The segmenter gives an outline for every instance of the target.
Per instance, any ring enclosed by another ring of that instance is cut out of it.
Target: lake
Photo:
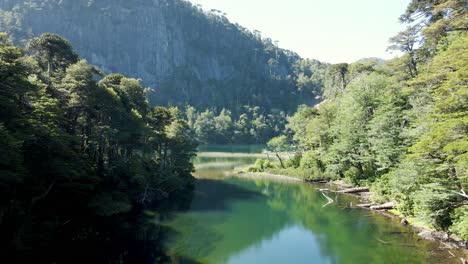
[[[235,176],[233,172],[236,168],[253,163],[260,153],[262,146],[207,146],[200,148],[200,155],[195,159],[197,180],[194,197],[189,210],[171,215],[162,224],[169,230],[165,247],[174,260],[184,263],[228,264],[325,263],[458,263],[458,258],[452,257],[447,250],[439,249],[438,243],[420,239],[412,228],[400,225],[399,220],[390,218],[375,212],[351,207],[359,201],[354,197],[343,195],[330,197],[336,201],[326,206],[328,200],[317,190],[318,186],[296,181],[281,181],[273,179],[248,179]]]

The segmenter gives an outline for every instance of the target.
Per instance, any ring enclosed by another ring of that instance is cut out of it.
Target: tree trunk
[[[367,204],[357,204],[356,207],[366,208],[370,208],[371,206],[375,206],[379,204],[373,203],[369,203]]]
[[[281,158],[279,154],[277,153],[279,152],[274,153],[276,154],[276,156],[280,162],[282,168],[286,168],[285,167]]]
[[[357,187],[355,188],[346,189],[339,191],[337,192],[339,193],[352,193],[367,192],[369,191],[369,187]]]
[[[394,202],[389,202],[384,204],[371,206],[370,209],[375,210],[384,210],[391,209],[395,208],[398,204]]]

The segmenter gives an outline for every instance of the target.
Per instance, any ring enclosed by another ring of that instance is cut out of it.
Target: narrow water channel
[[[354,198],[347,196],[332,197],[336,202],[326,206],[327,200],[316,190],[317,186],[300,182],[280,181],[272,179],[249,179],[234,177],[233,169],[255,161],[261,148],[252,146],[222,147],[205,147],[196,160],[197,180],[195,194],[189,211],[176,213],[164,222],[164,226],[170,230],[166,245],[167,251],[181,263],[234,264],[321,263],[458,263],[459,259],[451,257],[447,250],[439,249],[438,243],[421,240],[412,228],[401,226],[398,221],[373,212],[350,207],[351,203],[359,202]]]

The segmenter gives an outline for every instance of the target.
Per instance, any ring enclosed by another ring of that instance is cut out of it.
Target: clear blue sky
[[[347,62],[352,62],[361,58],[370,57],[391,58],[396,55],[387,53],[388,39],[406,27],[398,22],[398,18],[405,10],[410,0],[189,0],[194,3],[200,4],[206,9],[219,9],[226,13],[231,22],[236,22],[251,30],[255,29],[261,31],[263,36],[278,40],[280,47],[292,50],[306,58],[313,58],[332,63]]]

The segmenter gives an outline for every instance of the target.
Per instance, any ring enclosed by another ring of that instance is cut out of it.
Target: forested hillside
[[[328,65],[315,60],[303,60],[293,52],[279,48],[276,42],[263,36],[257,31],[252,32],[237,24],[231,24],[220,10],[204,11],[201,7],[182,0],[147,0],[121,1],[99,0],[31,1],[3,0],[0,5],[0,31],[9,32],[17,44],[46,32],[56,33],[68,39],[83,57],[107,73],[121,72],[131,77],[142,79],[142,84],[150,88],[149,98],[152,105],[178,106],[185,112],[193,107],[199,114],[207,111],[216,116],[229,114],[231,121],[229,132],[211,134],[202,129],[192,126],[197,132],[197,138],[203,143],[265,143],[269,137],[276,135],[284,128],[285,116],[294,112],[297,106],[304,103],[310,105],[318,102],[317,96],[321,95],[324,84],[324,73]],[[204,120],[201,116],[198,127],[202,126]]]
[[[193,179],[191,175],[193,168],[191,160],[195,153],[196,147],[191,130],[175,108],[150,107],[146,100],[145,92],[139,81],[119,74],[104,75],[98,68],[79,58],[68,42],[56,35],[46,34],[28,41],[27,50],[11,45],[6,33],[0,33],[0,257],[4,262],[17,263],[152,263],[162,256],[160,245],[160,227],[156,223],[157,215],[143,212],[147,209],[161,210],[180,207],[191,198]]]
[[[239,25],[230,23],[222,12],[217,10],[205,11],[200,7],[183,0],[118,0],[55,0],[51,1],[39,0],[30,1],[2,0],[1,11],[0,31],[9,31],[17,43],[45,32],[56,33],[68,39],[83,57],[107,73],[120,72],[134,78],[141,78],[144,85],[155,90],[150,95],[150,101],[154,104],[184,106],[188,104],[203,112],[207,108],[214,109],[219,113],[223,107],[232,112],[236,120],[244,111],[244,106],[260,107],[262,111],[282,111],[290,113],[301,103],[311,104],[316,102],[315,96],[320,95],[323,84],[323,72],[327,65],[316,61],[305,61],[293,52],[282,49],[272,40],[262,36],[259,31],[251,32]]]
[[[250,171],[270,171],[313,179],[342,179],[357,185],[370,185],[376,194],[373,200],[381,202],[393,201],[398,203],[398,210],[404,217],[411,217],[435,228],[452,232],[468,239],[468,146],[468,18],[466,12],[466,2],[457,0],[431,1],[413,0],[400,20],[408,24],[408,28],[391,39],[391,48],[405,53],[402,57],[383,63],[376,61],[332,65],[327,71],[324,95],[326,100],[315,107],[301,106],[295,115],[288,120],[287,129],[283,136],[272,139],[268,144],[273,151],[284,151],[292,145],[297,147],[297,153],[294,158],[278,165],[260,159]]]
[[[466,252],[447,251],[445,242],[456,241],[454,248],[466,249],[468,236],[468,20],[466,0],[412,0],[400,20],[408,28],[391,38],[389,49],[398,51],[401,56],[387,61],[376,58],[331,65],[311,59],[303,59],[257,31],[253,32],[230,22],[220,10],[207,11],[184,0],[0,0],[0,261],[10,263],[248,263],[243,257],[261,263],[345,262],[362,258],[379,263],[391,254],[396,263],[455,261],[464,260]],[[335,192],[331,189],[321,189],[281,175],[328,183],[335,180],[341,184],[368,190],[372,204],[391,204],[392,212],[426,229],[446,231],[442,249],[438,243],[419,240],[412,228],[376,214],[350,209],[355,200],[328,197],[325,192]],[[266,143],[270,151],[260,153],[262,146],[205,146],[196,158],[198,144],[252,144]],[[264,157],[246,169],[254,174],[240,172],[240,168],[258,157]],[[252,220],[260,227],[252,233]]]

